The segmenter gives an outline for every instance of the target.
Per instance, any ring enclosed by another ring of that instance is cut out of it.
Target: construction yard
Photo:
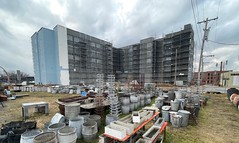
[[[239,116],[239,112],[235,106],[228,100],[226,94],[206,94],[209,98],[206,106],[200,108],[199,116],[197,118],[197,124],[189,122],[189,126],[182,128],[174,128],[168,123],[167,130],[166,141],[164,142],[171,143],[203,143],[227,142],[234,143],[238,142],[239,138],[239,122],[238,123]],[[37,121],[37,127],[43,129],[45,128],[45,124],[50,121],[53,116],[59,111],[58,105],[56,102],[57,99],[65,97],[74,96],[69,94],[54,94],[43,92],[27,92],[29,96],[18,98],[15,100],[9,100],[4,102],[4,108],[0,106],[0,124],[5,124],[11,121],[17,121],[22,120],[22,111],[21,107],[22,103],[33,102],[37,102],[44,101],[49,103],[49,114],[45,115],[41,113],[34,113],[33,109],[28,111],[30,116],[27,120],[32,121],[32,120]],[[104,130],[103,126],[99,133],[99,134],[103,134]],[[105,123],[104,118],[102,118],[102,126]],[[83,142],[81,139],[76,142]],[[24,93],[18,93],[21,94],[26,94]]]

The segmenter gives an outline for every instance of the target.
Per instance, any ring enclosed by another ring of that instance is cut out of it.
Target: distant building
[[[239,71],[230,71],[226,72],[222,74],[221,73],[220,79],[220,83],[222,86],[231,87],[239,87]]]
[[[52,30],[44,28],[42,28],[31,37],[32,43],[33,60],[34,64],[35,82],[37,84],[60,84],[64,85],[84,83],[89,84],[95,83],[97,73],[103,73],[105,76],[109,74],[116,74],[116,81],[127,82],[134,80],[136,80],[140,83],[149,83],[153,82],[162,83],[173,83],[188,84],[192,78],[194,47],[194,33],[191,25],[187,24],[182,30],[168,34],[165,37],[157,39],[151,37],[141,40],[139,43],[119,48],[112,47],[112,43],[78,32],[62,26],[58,25]]]
[[[227,71],[205,71],[207,72],[202,72],[200,75],[201,81],[201,85],[214,85],[219,86],[219,85],[221,86],[222,85],[221,78],[221,74],[222,76],[225,72],[229,72]],[[198,80],[198,72],[195,72],[192,80],[191,83],[192,84],[196,85]]]

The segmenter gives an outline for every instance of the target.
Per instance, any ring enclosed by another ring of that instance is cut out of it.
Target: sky
[[[97,0],[7,0],[0,0],[0,65],[7,71],[14,71],[19,70],[30,75],[34,76],[32,56],[31,36],[42,27],[52,29],[58,24],[107,41],[112,42],[115,47],[121,47],[137,43],[143,38],[152,37],[159,38],[166,34],[181,30],[185,24],[192,24],[194,31],[195,50],[194,67],[194,71],[198,70],[199,57],[201,48],[203,33],[203,29],[206,23],[197,24],[197,22],[218,17],[218,19],[207,22],[210,29],[209,35],[203,50],[204,71],[219,70],[219,66],[221,61],[225,63],[224,70],[230,70],[239,71],[239,13],[239,0]],[[206,57],[209,55],[214,55],[214,57]],[[4,72],[0,68],[0,73]],[[220,44],[213,42],[219,42]]]

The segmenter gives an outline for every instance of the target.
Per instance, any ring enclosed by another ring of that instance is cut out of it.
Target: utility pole
[[[204,33],[203,37],[202,42],[201,50],[199,63],[198,74],[198,78],[197,85],[198,83],[197,87],[197,91],[198,93],[198,89],[199,87],[201,82],[200,80],[201,68],[203,57],[203,52],[205,40],[208,40],[208,35],[210,28],[206,27],[208,26],[208,22],[214,20],[218,19],[218,17],[211,19],[205,18],[207,19],[199,22],[198,23],[198,24],[205,23]]]
[[[177,69],[177,49],[176,49],[175,62],[175,69],[174,80],[174,84],[176,87],[176,83]]]

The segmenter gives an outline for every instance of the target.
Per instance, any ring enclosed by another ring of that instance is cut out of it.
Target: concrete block
[[[119,119],[119,121],[125,122],[125,123],[130,121],[131,119],[131,115],[128,115],[124,117]]]
[[[111,122],[110,124],[110,128],[118,130],[116,129],[126,129],[126,134],[130,135],[131,134],[133,133],[133,129],[128,126],[126,126],[120,125],[115,122]]]
[[[141,138],[137,140],[136,143],[149,143],[150,141],[146,139]]]
[[[157,135],[160,133],[160,128],[162,127],[157,126],[153,126],[155,125],[151,126],[143,135],[143,138],[147,140],[152,141],[155,139],[156,139]]]
[[[147,114],[145,115],[146,119],[147,120],[153,116],[154,114],[154,112],[152,111],[147,111]]]
[[[162,117],[158,118],[154,125],[157,126],[159,126],[161,128],[165,121],[164,122],[164,118],[160,118]]]
[[[127,127],[128,129],[129,127],[129,132],[131,132],[132,133],[135,128],[136,128],[134,124],[126,123],[119,121],[115,121],[116,124]]]
[[[124,139],[122,138],[126,137],[126,129],[116,129],[118,130],[110,128],[109,124],[108,126],[105,126],[105,134],[112,136],[119,139]]]
[[[152,106],[150,107],[144,107],[143,110],[152,111],[154,111],[154,113],[157,112],[159,112],[159,109],[158,108],[154,106],[155,107]]]

